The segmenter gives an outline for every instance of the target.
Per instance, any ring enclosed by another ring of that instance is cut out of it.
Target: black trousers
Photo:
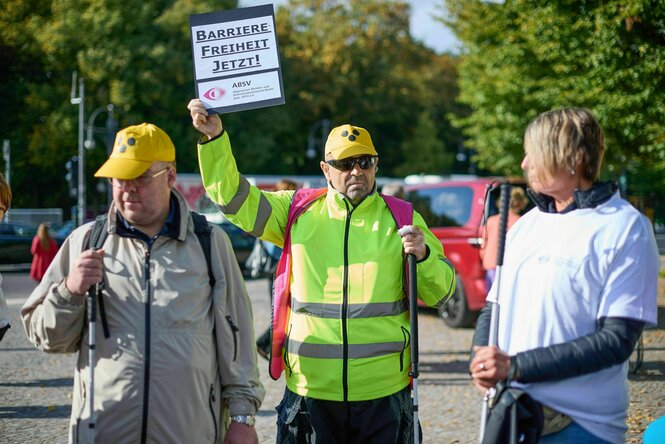
[[[284,444],[398,444],[413,444],[413,407],[410,387],[406,388],[394,394],[376,400],[348,402],[328,401],[299,396],[286,388],[284,397],[277,408],[277,444]],[[420,431],[420,442],[422,442],[422,430],[418,424]]]

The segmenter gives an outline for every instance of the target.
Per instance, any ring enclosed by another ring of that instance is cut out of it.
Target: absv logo
[[[214,87],[204,92],[203,96],[208,99],[214,101],[220,100],[225,94],[225,90],[222,89],[218,87]]]

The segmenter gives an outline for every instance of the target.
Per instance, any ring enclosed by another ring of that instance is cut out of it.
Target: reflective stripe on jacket
[[[296,221],[291,231],[292,272],[291,279],[291,316],[287,330],[285,362],[287,387],[298,394],[319,399],[356,401],[380,398],[397,392],[409,384],[410,343],[408,303],[403,293],[403,267],[402,244],[393,218],[385,203],[377,193],[371,194],[355,208],[343,195],[330,188],[326,196],[312,203]],[[199,160],[204,184],[211,198],[218,204],[229,220],[245,230],[281,247],[290,203],[294,191],[264,192],[253,186],[237,172],[227,133],[199,146]],[[419,297],[430,306],[440,306],[454,292],[454,270],[445,259],[441,243],[426,226],[421,216],[415,211],[413,221],[425,234],[429,255],[417,265]]]

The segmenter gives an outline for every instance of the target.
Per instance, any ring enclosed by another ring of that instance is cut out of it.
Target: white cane
[[[498,330],[500,310],[498,299],[500,287],[501,273],[503,262],[508,215],[510,201],[511,185],[508,183],[503,183],[500,188],[500,213],[497,251],[497,255],[495,279],[494,285],[496,286],[495,298],[491,300],[490,327],[488,342],[488,346],[496,346],[498,343]],[[481,416],[479,442],[482,443],[484,437],[488,414],[489,404],[496,394],[495,388],[490,388],[484,395]]]
[[[89,411],[89,421],[88,425],[89,429],[89,443],[94,444],[95,440],[95,425],[94,402],[94,376],[95,354],[95,349],[96,343],[95,339],[96,311],[96,298],[99,287],[99,283],[90,287],[88,291],[88,326],[89,368],[89,385],[87,394]]]
[[[411,370],[408,375],[412,378],[413,419],[414,435],[414,444],[419,444],[418,394],[418,378],[419,374],[418,365],[419,360],[418,337],[418,322],[417,289],[416,257],[412,254],[408,254],[407,259],[408,293],[410,308],[411,351]],[[412,226],[405,226],[397,230],[400,236],[413,232]]]

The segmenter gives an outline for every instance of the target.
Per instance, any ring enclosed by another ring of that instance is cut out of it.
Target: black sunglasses
[[[325,162],[334,168],[344,172],[353,170],[355,164],[357,164],[362,170],[366,170],[372,166],[376,164],[376,156],[362,156],[355,158],[348,158],[340,160],[329,160]]]

